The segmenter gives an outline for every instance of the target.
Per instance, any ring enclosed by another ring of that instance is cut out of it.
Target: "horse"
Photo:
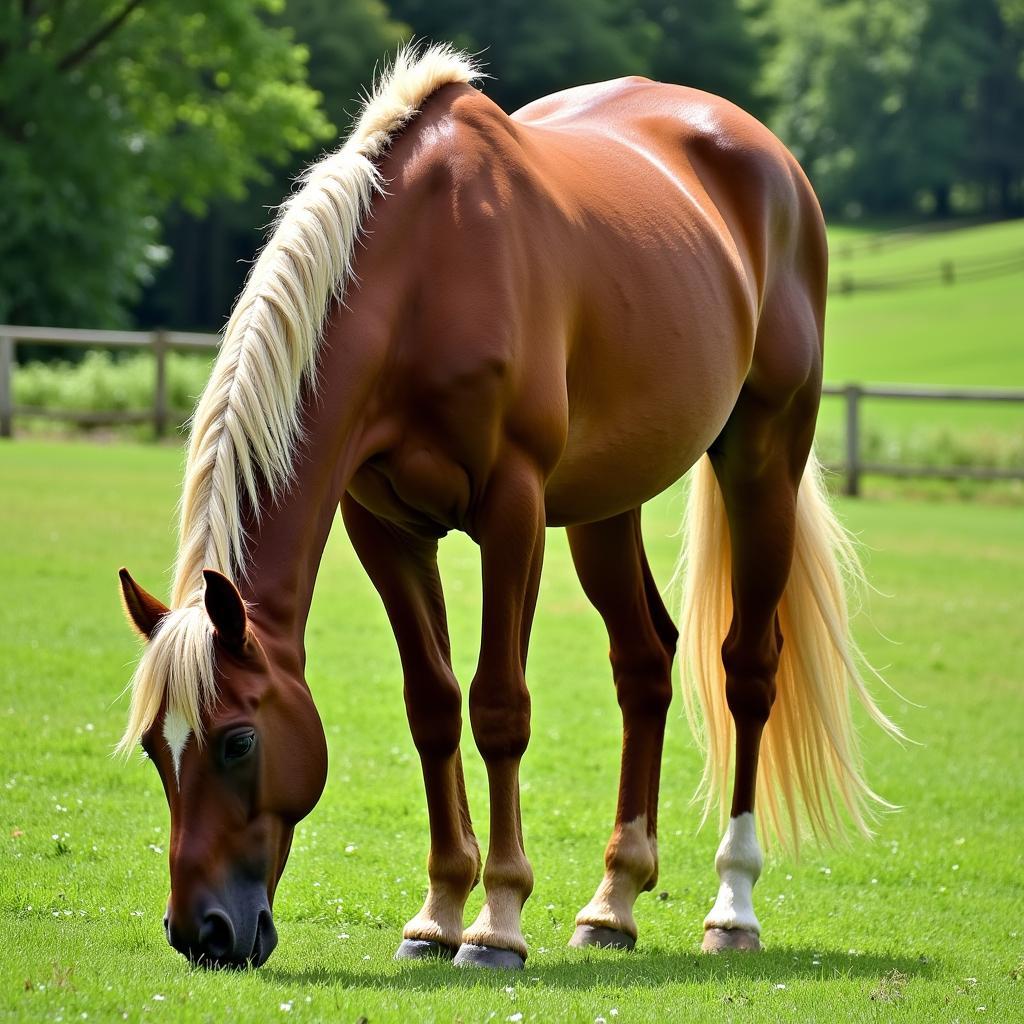
[[[819,205],[798,163],[766,128],[725,99],[636,77],[562,91],[507,115],[477,87],[481,72],[468,55],[437,45],[403,52],[377,80],[343,146],[312,165],[286,201],[226,326],[216,362],[193,417],[180,509],[180,534],[169,606],[120,571],[122,604],[143,642],[121,752],[141,746],[159,773],[170,809],[168,942],[203,966],[262,965],[278,942],[271,912],[296,825],[319,801],[327,775],[326,737],[305,678],[304,630],[321,557],[339,505],[350,542],[384,603],[400,654],[409,727],[421,762],[429,821],[426,900],[405,927],[397,958],[450,957],[460,967],[523,968],[528,951],[519,922],[534,883],[520,817],[519,768],[531,734],[527,655],[548,527],[565,527],[581,587],[606,624],[623,734],[618,802],[601,884],[577,917],[571,946],[634,947],[634,901],[658,879],[657,813],[663,739],[678,647],[686,706],[703,746],[705,816],[717,806],[724,833],[715,861],[721,889],[703,925],[705,951],[760,948],[752,891],[764,863],[758,839],[869,828],[880,798],[867,785],[850,717],[855,697],[885,730],[897,731],[869,695],[849,630],[844,577],[857,571],[855,552],[829,504],[812,444],[821,386],[828,250]],[[467,928],[463,905],[482,874],[461,765],[462,694],[452,668],[437,547],[448,531],[464,531],[479,545],[483,593],[480,655],[467,700],[472,733],[487,770],[491,841],[482,873],[486,901]],[[692,469],[683,560],[685,591],[679,626],[664,604],[643,550],[641,506]]]

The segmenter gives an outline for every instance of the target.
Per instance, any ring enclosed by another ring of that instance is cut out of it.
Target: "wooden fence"
[[[1024,390],[984,388],[944,388],[908,385],[874,385],[848,384],[844,386],[824,385],[822,395],[843,397],[845,406],[845,457],[843,462],[827,467],[843,476],[845,495],[859,496],[862,475],[869,474],[906,478],[929,478],[950,479],[967,478],[983,480],[1024,480],[1024,467],[1000,467],[967,465],[953,466],[912,465],[863,461],[861,457],[861,403],[865,399],[994,403],[1024,403]]]
[[[156,330],[151,332],[114,331],[27,327],[0,325],[0,437],[12,437],[14,418],[35,417],[67,421],[83,425],[112,425],[152,423],[157,437],[164,437],[173,416],[184,418],[192,411],[169,409],[166,370],[167,352],[174,351],[214,350],[219,343],[219,335]],[[16,347],[19,342],[29,342],[35,345],[50,345],[121,349],[136,348],[152,351],[154,358],[154,387],[152,408],[144,410],[66,410],[13,405],[13,378]]]
[[[152,423],[157,438],[165,435],[173,417],[183,419],[192,410],[173,410],[168,407],[166,356],[169,351],[210,351],[218,346],[219,335],[163,331],[129,332],[4,326],[0,324],[0,437],[12,437],[14,418],[37,417],[89,425]],[[16,345],[20,342],[105,348],[134,348],[150,350],[154,356],[154,397],[151,409],[114,411],[68,410],[13,405],[13,379]],[[927,477],[946,479],[1024,480],[1024,468],[977,466],[918,466],[864,461],[861,456],[861,404],[864,399],[1012,403],[1024,404],[1024,390],[981,388],[942,388],[919,386],[850,384],[843,386],[825,385],[823,395],[842,397],[845,405],[845,461],[828,467],[843,476],[845,494],[859,495],[861,479],[866,473],[904,478]]]
[[[1024,252],[1014,251],[995,256],[976,259],[947,260],[908,271],[887,274],[883,277],[858,277],[834,267],[828,288],[829,295],[849,295],[855,292],[900,290],[941,283],[947,285],[1024,272]]]

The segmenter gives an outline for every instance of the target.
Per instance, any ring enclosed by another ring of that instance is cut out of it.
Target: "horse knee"
[[[406,681],[405,694],[407,713],[414,745],[421,756],[450,757],[459,749],[462,722],[461,717],[462,697],[460,688],[452,672],[439,670],[426,676]]]
[[[500,683],[495,680],[478,677],[471,686],[469,699],[470,719],[477,747],[485,761],[507,758],[520,759],[527,749],[530,736],[530,718],[531,700],[523,677]]]

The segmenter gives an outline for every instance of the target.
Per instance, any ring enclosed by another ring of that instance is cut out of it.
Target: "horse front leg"
[[[405,702],[413,740],[420,757],[429,817],[430,849],[428,860],[429,889],[423,907],[406,925],[395,959],[417,959],[431,956],[454,957],[462,938],[464,906],[469,893],[480,878],[480,853],[471,823],[459,749],[461,730],[461,692],[452,670],[445,606],[436,558],[437,540],[420,538],[377,518],[346,494],[342,506],[345,524],[358,556],[382,598],[398,644],[403,669]]]
[[[672,693],[671,670],[678,634],[653,580],[644,552],[639,508],[611,519],[568,529],[568,536],[576,570],[587,597],[602,616],[608,631],[613,676],[623,721],[623,737],[619,791],[614,828],[605,853],[605,874],[592,900],[578,913],[571,947],[597,946],[632,949],[638,934],[632,906],[640,893],[655,887],[658,873],[657,814],[664,730]]]
[[[481,646],[477,670],[470,689],[470,716],[474,737],[487,769],[490,801],[490,842],[483,878],[487,898],[476,920],[465,932],[455,963],[461,966],[523,968],[528,953],[520,922],[522,908],[533,887],[533,873],[524,850],[520,811],[519,766],[530,736],[530,699],[525,680],[525,664],[543,557],[544,535],[543,479],[526,461],[505,461],[490,479],[476,531],[481,548],[483,603]]]

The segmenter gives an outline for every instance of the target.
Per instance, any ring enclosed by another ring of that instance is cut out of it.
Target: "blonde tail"
[[[799,490],[793,567],[778,611],[784,642],[776,680],[778,693],[761,742],[756,803],[761,836],[773,835],[784,845],[797,846],[803,817],[820,840],[844,834],[847,821],[866,836],[877,805],[890,808],[866,783],[852,718],[851,695],[855,695],[872,719],[887,732],[902,739],[901,731],[878,707],[867,689],[859,666],[865,663],[850,635],[846,586],[863,584],[864,577],[853,543],[830,507],[819,464],[812,452]],[[724,502],[707,455],[694,468],[685,521],[686,540],[677,575],[684,574],[685,585],[680,627],[680,649],[685,707],[691,729],[706,755],[700,790],[704,803],[704,820],[718,803],[723,826],[728,808],[735,729],[726,699],[721,649],[732,619],[730,539]]]

